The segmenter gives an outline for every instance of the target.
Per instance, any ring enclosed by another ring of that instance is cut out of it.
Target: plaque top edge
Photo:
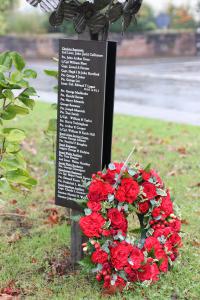
[[[89,40],[76,39],[60,38],[59,41],[60,43],[65,41],[74,42],[78,42],[76,43],[81,42],[87,43],[91,43],[95,44],[93,43],[100,44],[100,43],[103,44],[113,43],[117,44],[117,41],[109,40],[105,41]]]

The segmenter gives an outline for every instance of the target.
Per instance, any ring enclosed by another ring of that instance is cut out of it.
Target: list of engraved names
[[[105,76],[105,68],[101,66],[105,64],[105,51],[103,47],[99,49],[94,50],[90,47],[75,47],[61,44],[60,53],[60,71],[59,94],[58,142],[57,163],[57,197],[61,199],[70,200],[74,200],[79,199],[86,194],[82,184],[83,178],[91,177],[91,172],[95,172],[95,167],[100,159],[96,157],[96,152],[101,153],[101,149],[96,150],[96,146],[102,148],[103,115],[103,101],[100,109],[99,103],[104,95],[102,80]],[[102,133],[99,135],[98,131]],[[98,141],[100,137],[100,144]]]

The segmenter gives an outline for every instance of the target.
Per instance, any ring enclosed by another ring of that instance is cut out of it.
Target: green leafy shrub
[[[15,3],[18,1],[16,0],[14,4],[14,1],[12,0],[1,0],[0,3],[0,35],[2,35],[6,33],[7,29],[7,20],[8,10],[13,9]]]
[[[8,52],[0,53],[0,133],[0,194],[2,194],[9,189],[16,190],[25,190],[30,189],[36,184],[36,180],[31,177],[27,169],[26,162],[21,151],[21,144],[25,137],[25,131],[18,128],[8,127],[11,120],[15,119],[16,116],[23,116],[28,115],[33,108],[35,103],[33,96],[36,96],[36,91],[29,83],[29,78],[37,78],[37,73],[31,69],[25,69],[25,63],[21,55],[16,52]]]

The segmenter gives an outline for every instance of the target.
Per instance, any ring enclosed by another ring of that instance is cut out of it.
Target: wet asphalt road
[[[119,60],[117,64],[116,87],[116,96],[115,111],[126,114],[135,115],[164,119],[170,121],[200,125],[200,57],[193,58],[169,58],[126,60]],[[41,99],[48,102],[52,102],[56,101],[56,96],[51,91],[51,87],[55,85],[55,81],[51,78],[47,77],[43,72],[44,69],[56,69],[57,67],[53,61],[44,61],[29,61],[28,65],[38,71],[38,78],[34,84],[41,95]]]

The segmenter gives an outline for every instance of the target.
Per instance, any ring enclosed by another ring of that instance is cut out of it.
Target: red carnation
[[[113,193],[113,189],[111,185],[98,179],[94,179],[96,180],[93,180],[91,184],[90,184],[88,196],[89,201],[93,201],[97,202],[104,201],[107,199],[108,195]]]
[[[143,180],[148,181],[150,179],[151,175],[150,173],[143,170],[140,171],[142,176]]]
[[[143,189],[143,191],[148,199],[150,200],[156,197],[157,196],[156,187],[154,184],[148,182],[144,182],[142,185]]]
[[[103,264],[107,262],[108,258],[108,254],[106,252],[101,249],[98,249],[94,252],[93,253],[91,257],[92,262],[96,264]]]
[[[108,279],[105,279],[103,287],[109,291],[110,291],[111,294],[113,294],[117,292],[118,291],[122,291],[126,285],[126,282],[120,277],[118,275],[114,285],[111,285],[111,281],[108,277]]]
[[[161,208],[159,207],[155,207],[152,212],[151,214],[153,218],[156,218],[161,217]]]
[[[169,223],[169,225],[172,229],[173,231],[178,232],[180,231],[181,227],[181,221],[179,219],[175,219]]]
[[[137,199],[140,189],[138,183],[131,178],[124,178],[123,180],[122,178],[121,184],[118,189],[116,193],[116,199],[120,202],[127,202],[131,204]]]
[[[116,246],[110,249],[111,257],[111,261],[115,269],[116,268],[118,270],[122,270],[124,267],[128,265],[128,258],[131,252],[132,248],[133,247],[129,244],[125,242],[118,242]]]
[[[164,229],[160,229],[160,228],[155,230],[153,234],[153,236],[157,238],[163,236],[166,238],[174,231],[169,227],[165,227]]]
[[[158,276],[160,272],[159,271],[158,267],[156,263],[152,263],[148,261],[145,265],[142,266],[138,272],[138,277],[140,281],[148,281],[153,280],[151,281],[156,281],[160,278]]]
[[[116,180],[116,177],[119,173],[120,175],[120,172],[124,164],[122,163],[114,163],[115,168],[114,170],[110,170],[109,168],[107,169],[106,174],[102,174],[101,178],[112,185],[115,184]]]
[[[87,202],[87,204],[88,208],[95,212],[102,210],[101,209],[101,203],[100,202],[91,201]]]
[[[120,230],[123,232],[121,233],[126,233],[127,231],[127,220],[122,212],[115,208],[112,208],[108,210],[108,214],[107,215],[111,222],[111,225],[113,229]]]
[[[173,204],[170,198],[170,196],[169,192],[168,192],[166,197],[162,197],[162,201],[160,207],[161,210],[164,216],[167,217],[171,214],[173,213]]]
[[[147,252],[151,252],[152,250],[156,250],[161,248],[161,244],[160,243],[157,239],[157,238],[151,236],[147,238],[146,238],[145,242],[144,247]]]
[[[144,260],[144,255],[142,251],[138,248],[136,247],[132,247],[132,249],[129,259],[129,263],[131,267],[131,268],[135,270],[140,268],[142,263]]]
[[[138,281],[138,271],[133,269],[129,266],[127,267],[125,267],[124,270],[128,276],[129,281],[132,282]]]
[[[149,208],[149,202],[147,201],[143,202],[138,203],[139,212],[142,214],[144,214],[148,212]]]
[[[105,223],[106,221],[102,216],[101,214],[94,212],[93,213],[87,216],[82,217],[79,222],[79,224],[84,234],[88,237],[100,237],[100,233],[102,232],[102,227]]]
[[[157,260],[158,258],[159,262],[159,267],[160,271],[165,272],[169,271],[168,270],[168,258],[164,250],[160,249],[156,249],[155,252],[155,256]]]
[[[179,233],[174,233],[169,237],[168,241],[171,243],[173,248],[181,247],[182,246],[182,242],[181,237],[177,234]]]

